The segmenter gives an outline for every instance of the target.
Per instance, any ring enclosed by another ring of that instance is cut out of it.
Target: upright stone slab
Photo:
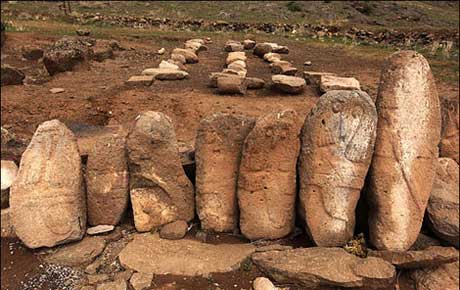
[[[64,243],[81,239],[85,233],[86,219],[86,203],[83,188],[83,181],[81,161],[75,136],[65,125],[57,120],[43,122],[37,129],[30,143],[22,157],[17,177],[11,189],[10,204],[14,226],[17,235],[28,248],[50,247]]]
[[[360,194],[371,160],[376,135],[377,113],[371,98],[363,91],[330,91],[322,96],[316,106],[310,113],[306,119],[302,131],[302,145],[299,164],[300,186],[300,199],[299,208],[301,216],[305,219],[307,231],[318,246],[342,246],[353,237],[355,222],[355,211]]]
[[[370,209],[369,225],[371,242],[380,250],[406,251],[415,241],[420,231],[425,210],[433,184],[438,154],[438,145],[440,138],[441,123],[439,99],[433,77],[428,63],[422,55],[412,51],[402,51],[393,54],[386,60],[382,72],[376,105],[379,118],[374,156],[370,172],[370,189],[368,194]]]
[[[113,133],[109,132],[98,137],[88,156],[86,175],[87,193],[88,219],[89,224],[93,226],[100,225],[117,225],[121,219],[127,207],[129,198],[128,177],[129,179],[127,157],[125,145],[126,140],[124,134],[119,130]]]
[[[300,146],[299,133],[300,129],[297,122],[297,113],[293,110],[288,109],[279,112],[271,113],[258,120],[255,126],[246,139],[244,143],[238,182],[238,200],[240,211],[240,230],[249,239],[276,239],[288,235],[294,227],[296,190],[296,164]]]
[[[197,210],[201,223],[203,229],[219,232],[231,232],[238,227],[238,208],[236,192],[237,186],[237,181],[243,143],[246,137],[255,124],[254,119],[241,115],[236,115],[220,113],[216,113],[202,120],[197,132],[195,151],[196,171],[196,196]]]
[[[130,175],[130,192],[133,209],[135,226],[138,231],[144,232],[179,219],[190,221],[194,216],[194,191],[193,186],[185,174],[180,161],[177,142],[172,122],[169,117],[159,112],[148,111],[138,116],[135,124],[127,139]]]

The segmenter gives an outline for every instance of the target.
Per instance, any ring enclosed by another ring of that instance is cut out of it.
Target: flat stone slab
[[[148,233],[136,235],[133,240],[123,249],[119,255],[120,262],[123,267],[134,270],[138,272],[158,274],[157,275],[167,274],[189,276],[206,276],[212,273],[220,273],[232,271],[239,268],[241,262],[251,255],[255,250],[255,246],[248,244],[230,244],[214,245],[186,239],[172,241],[170,240],[161,239],[157,234],[154,235]]]
[[[274,87],[284,92],[291,94],[296,94],[301,93],[304,89],[306,85],[306,81],[302,78],[291,76],[290,76],[279,74],[272,76],[272,80]]]
[[[47,263],[63,265],[68,266],[77,266],[91,263],[104,249],[106,244],[105,239],[98,237],[85,237],[82,241],[78,242],[58,248],[55,252],[43,258]]]
[[[309,85],[314,85],[319,86],[320,80],[321,80],[321,76],[336,76],[336,74],[335,73],[323,72],[307,71],[305,71],[303,72],[304,78]]]
[[[129,78],[126,82],[127,85],[134,86],[138,85],[145,86],[150,86],[153,82],[155,78],[155,76],[151,75],[143,75],[141,76],[133,76]]]
[[[160,80],[180,80],[185,78],[189,75],[187,72],[180,70],[169,68],[147,68],[149,69],[145,69],[142,73],[142,75],[149,75],[154,76],[155,79]]]
[[[109,232],[115,229],[113,225],[96,225],[98,226],[91,227],[87,229],[87,234],[90,235],[95,235]]]
[[[368,256],[381,258],[385,260],[399,268],[410,269],[439,266],[443,264],[458,261],[459,257],[459,253],[456,249],[452,247],[430,246],[424,250],[416,251],[395,252],[391,251],[369,251]]]
[[[363,259],[348,253],[344,250],[340,248],[329,248],[316,247],[312,248],[300,248],[292,250],[282,251],[273,251],[256,253],[252,255],[252,260],[264,273],[269,275],[274,280],[280,283],[292,283],[299,284],[306,287],[335,286],[357,289],[355,288],[361,287],[383,288],[390,286],[394,280],[396,273],[395,268],[389,263],[379,258],[372,257]]]
[[[319,82],[320,89],[322,92],[326,92],[332,90],[360,90],[360,84],[358,80],[354,78],[346,77],[339,77],[331,75],[322,75],[320,78],[320,84]]]

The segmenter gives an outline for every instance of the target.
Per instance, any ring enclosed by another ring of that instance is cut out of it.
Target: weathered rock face
[[[453,160],[449,158],[439,158],[436,170],[436,175],[433,187],[428,204],[426,213],[428,224],[435,234],[441,239],[459,248],[459,202],[460,198],[459,189],[459,165]]]
[[[459,255],[458,251],[455,248],[451,247],[431,246],[423,250],[417,251],[394,252],[390,251],[370,251],[368,256],[381,258],[385,260],[399,268],[410,269],[439,266],[440,265],[453,262],[458,261]]]
[[[11,188],[10,204],[15,231],[24,244],[29,248],[50,247],[67,242],[81,239],[85,232],[86,220],[86,202],[83,187],[83,180],[80,156],[76,139],[73,133],[63,124],[57,120],[43,122],[37,129],[28,147],[22,156],[20,166],[16,180]]]
[[[219,232],[230,232],[238,227],[238,208],[236,191],[237,187],[237,182],[243,142],[255,123],[254,119],[241,115],[216,113],[202,120],[197,131],[195,156],[196,164],[196,196],[197,210],[201,223],[203,229]]]
[[[279,75],[273,75],[272,78],[273,85],[275,88],[287,93],[292,94],[299,94],[305,89],[306,83],[304,79],[297,77],[278,74]]]
[[[179,54],[177,55],[182,55],[185,59],[187,64],[188,63],[196,63],[199,61],[198,57],[194,51],[189,49],[186,49],[176,48],[172,51],[172,55]]]
[[[181,240],[173,241],[162,239],[156,234],[154,235],[145,233],[136,235],[133,241],[128,244],[120,253],[118,257],[122,266],[142,273],[152,273],[158,275],[170,274],[174,275],[193,276],[207,276],[211,273],[223,273],[232,271],[238,269],[241,263],[254,252],[255,248],[252,244],[226,244],[216,245],[208,244],[192,240]]]
[[[442,113],[442,129],[440,147],[440,156],[454,159],[458,164],[459,162],[459,102],[458,97],[454,99],[447,99],[442,101],[442,107],[441,105]]]
[[[1,84],[2,86],[9,85],[18,85],[22,84],[25,77],[24,73],[23,73],[19,70],[14,68],[7,65],[2,65],[1,68],[1,75],[0,73],[1,79]]]
[[[302,147],[299,161],[300,193],[299,211],[306,223],[307,231],[318,246],[341,246],[353,237],[355,222],[355,211],[362,187],[371,161],[376,134],[377,114],[374,104],[368,95],[361,91],[330,91],[322,96],[315,107],[306,118],[302,131]]]
[[[161,238],[165,239],[176,240],[181,239],[185,236],[187,232],[188,226],[187,222],[186,222],[182,220],[180,220],[164,225],[161,229],[159,234]]]
[[[125,145],[126,140],[123,132],[120,130],[114,133],[104,134],[98,137],[88,156],[87,162],[86,175],[88,218],[88,223],[93,226],[98,225],[115,225],[119,223],[127,207],[129,198],[129,191],[128,184],[129,180],[127,156]]]
[[[269,114],[258,120],[244,142],[238,181],[238,202],[240,210],[240,228],[243,235],[252,240],[259,239],[276,239],[288,235],[294,227],[296,190],[296,164],[300,146],[299,133],[300,129],[297,123],[297,113],[293,110],[287,109],[282,111]]]
[[[368,195],[370,210],[369,224],[371,241],[379,250],[407,250],[415,241],[420,231],[425,210],[433,184],[438,154],[438,145],[440,138],[441,121],[439,101],[434,81],[428,62],[418,53],[411,51],[402,51],[393,54],[385,63],[382,72],[376,105],[379,118],[375,150],[370,172],[370,189]]]
[[[17,174],[18,168],[14,161],[8,160],[1,160],[1,175],[0,173],[1,179],[1,208],[5,208],[9,207],[9,189],[13,183],[15,179]]]
[[[436,290],[440,289],[459,290],[459,262],[454,262],[456,263],[445,264],[441,266],[433,268],[428,268],[418,269],[410,272],[410,278],[414,281],[416,290]]]
[[[180,219],[190,221],[194,216],[194,191],[193,186],[184,173],[179,157],[177,142],[172,122],[169,117],[159,112],[148,111],[138,116],[136,123],[129,135],[127,141],[130,175],[130,192],[133,209],[135,226],[138,231],[148,231],[154,228]]]
[[[242,94],[242,95],[246,94],[247,90],[247,84],[245,81],[245,79],[238,76],[227,76],[225,77],[221,77],[217,78],[217,91],[222,94]]]
[[[45,51],[43,59],[43,62],[46,68],[50,75],[53,75],[60,72],[70,71],[74,66],[83,61],[87,58],[92,56],[93,53],[91,48],[88,46],[94,45],[95,41],[91,39],[85,40],[84,38],[64,37],[53,44],[51,48]]]
[[[389,263],[381,259],[372,257],[363,259],[353,255],[349,254],[344,250],[340,248],[328,248],[314,247],[312,248],[300,248],[292,250],[254,253],[252,257],[253,262],[265,273],[269,275],[272,279],[280,283],[294,283],[307,287],[334,286],[351,288],[355,289],[360,287],[377,288],[382,288],[390,286],[394,279],[396,272],[393,266]]]

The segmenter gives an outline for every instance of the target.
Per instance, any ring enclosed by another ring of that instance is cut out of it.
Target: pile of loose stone
[[[261,89],[265,86],[265,82],[263,79],[252,77],[247,77],[247,65],[246,63],[247,57],[244,50],[248,50],[253,48],[256,42],[251,40],[246,40],[242,43],[234,40],[229,40],[225,45],[224,50],[228,52],[228,54],[225,63],[226,68],[223,69],[222,72],[214,72],[209,75],[210,82],[210,86],[217,88],[217,91],[222,94],[246,94],[247,89]]]
[[[210,39],[190,39],[185,42],[184,47],[186,48],[177,48],[173,49],[170,58],[167,60],[162,60],[157,68],[148,68],[142,71],[141,76],[133,76],[125,82],[129,85],[140,85],[149,86],[156,80],[181,80],[188,77],[189,75],[186,71],[187,69],[185,65],[187,63],[191,64],[194,63],[198,63],[199,59],[197,53],[208,50],[205,44],[210,42]]]
[[[249,256],[259,269],[279,283],[295,283],[308,287],[328,286],[354,288],[384,288],[395,284],[398,269],[413,280],[418,289],[454,289],[458,287],[459,207],[459,165],[451,158],[438,158],[438,148],[441,138],[441,113],[438,95],[428,62],[419,53],[403,51],[391,55],[383,67],[376,104],[361,90],[330,90],[322,96],[303,122],[302,129],[298,125],[300,116],[291,108],[272,112],[257,119],[239,114],[215,113],[201,120],[196,137],[196,182],[194,186],[183,170],[173,123],[169,117],[160,112],[144,112],[137,117],[133,128],[106,127],[93,138],[78,137],[59,120],[45,122],[39,126],[22,158],[19,169],[10,189],[10,208],[2,211],[2,233],[14,234],[29,248],[50,247],[83,239],[87,225],[118,225],[131,199],[135,230],[143,234],[132,233],[118,252],[119,267],[140,273],[194,276],[234,270]],[[318,247],[304,248],[276,247],[260,248],[252,244],[214,245],[183,239],[196,211],[204,231],[240,233],[250,240],[277,240],[287,236],[295,230],[296,212],[308,235]],[[363,193],[367,197],[369,237],[373,250],[356,253],[353,238],[356,228],[357,204]],[[104,249],[107,238],[94,237],[90,243],[91,263]],[[424,217],[428,226],[441,243],[420,234]],[[72,245],[81,256],[83,242]],[[127,279],[112,278],[126,288]],[[94,275],[99,266],[88,265]],[[81,156],[87,156],[86,166],[81,163]],[[4,223],[4,217],[13,224],[8,228]]]

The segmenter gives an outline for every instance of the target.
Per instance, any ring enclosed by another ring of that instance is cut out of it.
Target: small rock
[[[354,78],[342,77],[333,76],[329,75],[322,75],[320,79],[320,83],[319,86],[321,91],[323,92],[327,92],[331,90],[360,90],[360,84],[358,80]]]
[[[101,284],[97,286],[96,290],[126,290],[127,288],[127,282],[121,279],[119,279],[112,282],[109,282]]]
[[[164,48],[160,48],[162,49],[159,49],[157,53],[160,55],[163,55],[166,51],[166,49]]]
[[[275,88],[287,93],[292,94],[298,94],[302,92],[305,88],[306,87],[306,83],[304,79],[298,77],[282,75],[273,75],[272,77],[272,81],[274,85]]]
[[[232,40],[230,40],[226,42],[225,47],[224,46],[225,51],[229,52],[244,51],[244,47],[241,43],[241,42],[236,41]]]
[[[431,246],[423,250],[417,251],[407,251],[403,252],[391,251],[369,251],[368,256],[381,258],[399,268],[407,269],[411,269],[438,266],[444,264],[453,262],[458,261],[459,257],[459,253],[454,247],[450,247]]]
[[[97,235],[102,233],[106,233],[111,231],[114,230],[115,227],[112,225],[100,225],[92,227],[91,227],[87,229],[87,234],[92,235]]]
[[[104,249],[106,244],[104,239],[100,237],[85,237],[82,241],[71,244],[57,249],[57,251],[45,257],[44,259],[47,263],[54,264],[59,264],[69,266],[78,266],[91,263]]]
[[[43,57],[44,52],[43,49],[42,49],[38,47],[33,47],[27,46],[29,47],[23,47],[22,50],[22,55],[25,59],[30,60],[38,60]]]
[[[199,240],[200,242],[205,243],[207,242],[208,235],[207,234],[205,231],[197,231],[195,235],[195,238]]]
[[[161,238],[165,239],[174,240],[182,239],[186,234],[187,232],[188,226],[187,222],[182,220],[179,220],[174,222],[164,225],[161,229],[159,234]]]
[[[210,87],[216,88],[217,86],[217,79],[222,77],[235,76],[238,74],[225,73],[221,72],[213,72],[215,73],[211,73],[209,77],[210,83]]]
[[[65,92],[65,89],[61,88],[53,88],[49,90],[51,92],[49,93],[56,94],[57,94]]]
[[[281,61],[281,58],[280,54],[276,53],[270,52],[265,54],[264,53],[263,59],[268,62],[272,63]]]
[[[248,40],[244,40],[243,43],[244,49],[248,50],[253,49],[256,44],[257,43],[253,40],[247,39]]]
[[[185,64],[187,62],[185,56],[181,54],[173,53],[170,58],[175,61],[177,61],[183,64]]]
[[[133,76],[129,78],[126,82],[127,85],[130,86],[150,86],[153,82],[155,78],[155,76],[153,75],[142,75],[140,76]]]
[[[90,36],[91,32],[91,31],[84,29],[78,29],[77,31],[76,29],[76,34],[79,36]]]
[[[221,77],[217,79],[217,88],[219,93],[224,94],[246,94],[247,86],[246,82],[245,82],[244,78],[243,78],[236,76],[228,76],[226,77]]]
[[[186,59],[186,63],[198,63],[198,57],[195,52],[189,49],[186,49],[176,48],[172,51],[172,55],[177,54],[181,55]]]
[[[271,72],[274,74],[278,74],[289,75],[294,76],[297,72],[298,71],[296,67],[293,66],[290,62],[286,61],[275,61],[270,65],[271,69]]]
[[[153,274],[151,273],[143,273],[137,272],[132,275],[130,282],[134,290],[142,290],[147,289],[151,286],[153,278]]]
[[[162,60],[159,65],[159,68],[164,69],[179,70],[179,66],[176,65],[172,63]]]
[[[98,62],[102,62],[107,59],[111,59],[115,57],[114,56],[113,49],[110,47],[95,47],[93,51],[92,58],[94,60]]]
[[[312,62],[310,61],[305,61],[304,64],[306,66],[311,66],[312,64]]]
[[[155,79],[160,80],[180,80],[188,77],[189,75],[187,72],[179,70],[174,69],[162,68],[148,68],[150,69],[145,69],[142,73],[142,75],[150,75],[155,77]]]
[[[7,65],[2,65],[1,67],[1,71],[0,75],[1,79],[1,84],[2,86],[9,85],[20,85],[22,84],[25,77],[24,73],[17,69]]]
[[[256,290],[278,290],[278,288],[274,286],[274,285],[268,278],[262,277],[257,277],[253,282],[253,289]]]
[[[248,77],[245,79],[247,86],[247,88],[250,89],[260,89],[264,88],[265,84],[265,81],[262,79],[254,77]]]

